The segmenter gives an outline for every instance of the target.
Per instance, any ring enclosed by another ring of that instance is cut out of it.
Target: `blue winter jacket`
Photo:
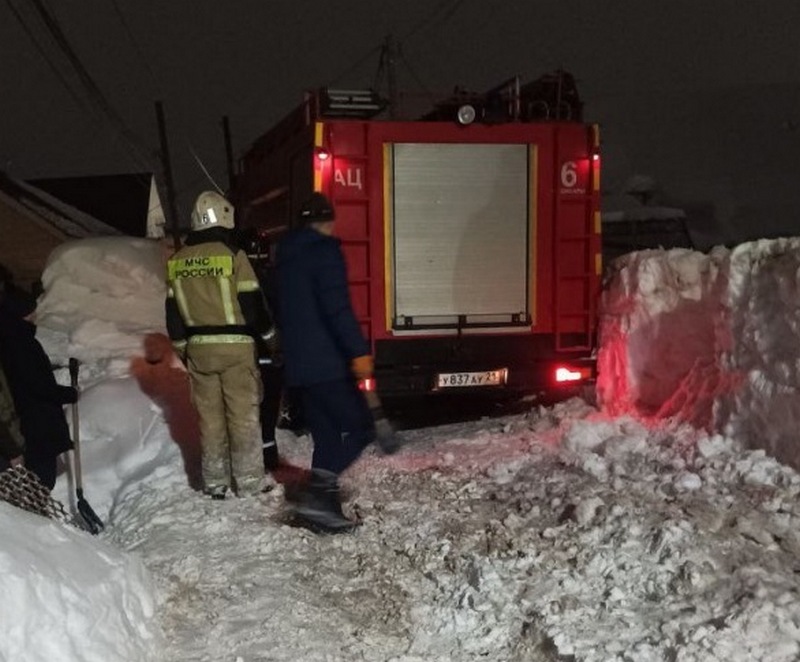
[[[346,267],[339,240],[307,227],[293,230],[279,244],[277,252],[278,315],[285,366],[285,376],[288,386],[305,386],[330,381],[351,378],[350,362],[353,358],[370,353],[369,346],[362,333],[351,305],[347,282]]]

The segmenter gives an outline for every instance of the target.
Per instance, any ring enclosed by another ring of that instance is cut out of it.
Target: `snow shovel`
[[[78,511],[91,535],[97,535],[105,526],[83,495],[81,458],[80,453],[80,433],[78,405],[77,401],[71,405],[74,451],[74,462],[77,504]],[[79,363],[77,359],[69,358],[69,370],[72,388],[78,389],[78,379]]]
[[[388,455],[396,453],[400,449],[402,442],[393,425],[386,417],[382,405],[381,401],[376,391],[372,390],[364,390],[366,400],[374,421],[376,433],[376,442],[379,448],[383,453]]]

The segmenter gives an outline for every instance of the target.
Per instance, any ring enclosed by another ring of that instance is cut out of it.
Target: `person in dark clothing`
[[[0,361],[13,397],[25,443],[24,458],[25,466],[36,475],[47,488],[52,489],[56,483],[57,456],[73,448],[63,406],[77,401],[78,393],[75,388],[57,384],[49,358],[35,336],[36,328],[32,320],[35,309],[35,299],[21,290],[13,289],[0,303]]]
[[[23,463],[24,442],[19,425],[19,422],[10,389],[0,364],[0,472]]]
[[[19,421],[14,402],[7,380],[0,364],[0,472],[23,463],[24,442],[19,425]],[[0,303],[4,299],[7,288],[13,287],[13,278],[11,274],[4,266],[0,264]]]
[[[343,515],[339,491],[339,477],[375,438],[374,422],[363,395],[358,389],[356,380],[371,377],[373,369],[370,349],[353,311],[349,295],[345,263],[339,240],[333,236],[334,209],[323,195],[316,192],[300,211],[300,227],[290,232],[280,243],[277,252],[279,316],[287,387],[296,388],[301,398],[305,419],[313,440],[313,450],[310,483],[293,499],[296,516],[314,527],[333,532],[349,530],[356,524]]]
[[[259,409],[264,467],[266,471],[272,471],[280,465],[280,459],[276,436],[276,430],[280,414],[283,379],[282,361],[277,348],[279,344],[276,339],[271,349],[257,339],[258,364],[263,390]],[[276,316],[275,271],[272,261],[265,255],[261,255],[259,250],[258,259],[253,259],[248,251],[256,275],[268,307],[273,315]]]
[[[282,391],[282,367],[274,355],[267,350],[259,348],[259,369],[263,390],[262,398],[259,404],[259,415],[261,428],[262,450],[262,455],[265,471],[271,471],[277,468],[280,463],[279,451],[276,438],[276,431],[280,411]]]

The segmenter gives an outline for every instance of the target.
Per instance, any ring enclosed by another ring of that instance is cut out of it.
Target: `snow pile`
[[[130,357],[142,353],[142,335],[164,331],[165,265],[163,248],[161,242],[143,239],[104,237],[67,242],[52,252],[42,278],[44,293],[37,305],[37,323],[40,328],[39,337],[54,362],[64,364],[71,355],[83,361],[106,359],[103,368],[114,359],[121,359],[112,368],[116,374],[125,374]]]
[[[79,402],[81,459],[84,493],[91,506],[104,521],[112,517],[117,495],[130,484],[140,481],[151,472],[175,458],[199,448],[196,434],[187,438],[176,433],[173,441],[162,409],[142,389],[141,383],[133,378],[116,378],[99,382],[83,391]],[[63,503],[75,505],[75,487],[72,471],[61,474],[52,495]]]
[[[800,654],[800,577],[795,573],[800,546],[800,476],[759,451],[745,451],[728,438],[704,435],[687,426],[646,426],[632,419],[609,420],[578,400],[523,415],[402,433],[409,443],[401,453],[386,459],[369,451],[345,478],[346,510],[363,518],[363,524],[353,535],[321,537],[287,525],[280,491],[255,499],[203,500],[191,492],[177,463],[131,487],[120,500],[111,538],[120,546],[136,549],[163,583],[167,597],[162,612],[170,662],[216,660],[337,662],[360,660],[468,662],[472,660],[574,660],[584,662],[712,662],[795,661]],[[278,441],[285,456],[297,463],[307,463],[310,441],[281,431]]]
[[[707,255],[684,249],[633,253],[618,260],[602,300],[601,345],[598,360],[598,397],[606,411],[614,415],[629,413],[646,418],[675,418],[706,429],[724,432],[800,467],[800,450],[796,441],[800,410],[797,388],[800,383],[800,275],[800,239],[780,239],[747,243],[730,252],[720,247]]]
[[[711,425],[714,399],[721,381],[717,339],[727,267],[727,251],[720,249],[708,255],[686,249],[674,249],[670,251],[655,250],[633,253],[615,262],[616,271],[603,294],[598,371],[598,397],[608,411],[615,415],[632,412],[642,416],[661,417],[675,415],[700,427]]]
[[[139,559],[112,546],[78,531],[0,502],[0,526],[3,532],[3,543],[0,547],[0,583],[3,597],[0,601],[0,620],[3,624],[3,635],[0,639],[0,659],[9,661],[40,662],[68,661],[93,662],[145,662],[158,659],[158,653],[163,647],[163,638],[155,620],[154,590],[148,573]]]
[[[607,410],[602,414],[579,399],[509,417],[402,432],[408,444],[399,454],[384,458],[370,449],[345,477],[346,511],[364,522],[352,535],[325,537],[289,525],[281,487],[257,498],[210,501],[197,494],[197,426],[184,369],[168,355],[169,343],[141,310],[161,311],[164,290],[146,285],[160,257],[116,239],[84,271],[68,250],[51,264],[52,274],[79,271],[66,280],[83,285],[46,292],[40,311],[41,333],[67,337],[61,358],[78,351],[84,361],[81,430],[86,497],[107,523],[98,538],[0,505],[5,542],[0,553],[0,616],[8,636],[0,637],[0,660],[219,662],[385,660],[389,662],[568,659],[578,662],[792,662],[800,658],[800,475],[760,450],[750,450],[755,432],[787,449],[796,416],[791,394],[798,385],[795,242],[758,243],[707,255],[682,250],[646,252],[626,258],[605,297],[600,391]],[[298,466],[309,466],[311,440],[278,430],[281,456]],[[109,267],[122,254],[139,281],[108,296]],[[104,303],[105,334],[68,299],[74,291]],[[60,475],[55,494],[66,502],[75,494],[70,472]],[[141,352],[166,359],[150,365]]]
[[[726,303],[731,342],[722,348],[722,367],[742,380],[742,386],[721,400],[718,415],[718,428],[726,433],[765,450],[775,457],[800,468],[800,303],[800,237],[747,243],[736,248],[730,255],[730,280]]]

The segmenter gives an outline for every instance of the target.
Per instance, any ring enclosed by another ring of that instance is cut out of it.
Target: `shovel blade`
[[[88,531],[93,535],[96,535],[105,528],[102,521],[95,512],[85,498],[79,497],[77,501],[77,509],[86,526]]]

